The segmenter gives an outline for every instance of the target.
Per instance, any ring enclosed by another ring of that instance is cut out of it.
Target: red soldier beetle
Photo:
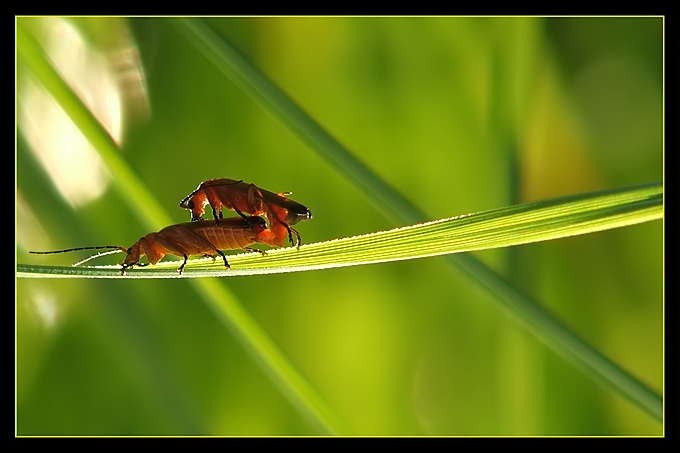
[[[260,188],[251,183],[246,183],[241,180],[236,180],[221,178],[204,181],[191,193],[180,202],[180,207],[190,210],[192,221],[202,220],[206,204],[211,206],[214,219],[218,225],[222,218],[222,207],[233,210],[242,217],[246,217],[244,213],[254,216],[264,215],[268,219],[270,232],[262,237],[267,245],[282,246],[287,234],[290,244],[299,247],[301,242],[299,233],[291,226],[301,221],[311,219],[312,215],[307,207],[288,198],[289,192],[274,193]],[[296,242],[292,241],[295,234]]]
[[[189,255],[198,255],[209,256],[215,259],[216,255],[221,256],[227,269],[231,269],[226,257],[222,250],[242,249],[248,251],[257,251],[265,256],[266,252],[248,247],[250,245],[261,241],[260,236],[267,241],[270,234],[265,221],[261,217],[254,216],[245,218],[237,217],[222,220],[220,224],[216,225],[211,222],[190,222],[172,225],[164,228],[157,232],[149,233],[127,248],[119,246],[106,246],[84,247],[45,252],[29,252],[35,254],[50,254],[92,249],[113,249],[92,256],[75,264],[76,266],[97,257],[112,253],[123,252],[128,253],[121,267],[121,275],[125,275],[126,269],[149,264],[156,264],[167,254],[176,255],[185,259],[177,270],[181,276]],[[140,260],[144,255],[149,262],[141,265]]]

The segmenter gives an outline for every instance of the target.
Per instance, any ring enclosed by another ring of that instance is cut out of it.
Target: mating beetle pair
[[[191,222],[171,225],[157,232],[147,234],[130,247],[110,246],[85,247],[48,252],[30,252],[38,254],[46,254],[91,249],[108,249],[109,253],[121,251],[127,253],[121,269],[122,276],[127,269],[140,264],[140,259],[146,255],[150,264],[157,264],[167,253],[185,258],[182,264],[177,271],[182,274],[189,255],[221,256],[226,268],[231,268],[222,250],[238,249],[258,251],[249,247],[255,243],[277,246],[282,246],[287,236],[292,245],[299,247],[301,242],[299,233],[291,226],[301,221],[311,219],[312,215],[308,208],[286,197],[289,193],[274,193],[259,188],[253,184],[245,183],[241,180],[223,179],[211,179],[203,182],[190,194],[180,202],[180,207],[191,211]],[[203,220],[202,216],[208,203],[212,209],[215,222]],[[235,211],[240,216],[225,219],[222,215],[222,207]],[[106,252],[93,256],[78,263],[79,265]],[[268,225],[260,215],[266,217]]]

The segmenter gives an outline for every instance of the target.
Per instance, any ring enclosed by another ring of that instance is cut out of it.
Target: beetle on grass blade
[[[222,250],[236,250],[257,251],[265,256],[266,252],[248,247],[255,243],[266,243],[259,239],[268,240],[271,233],[267,228],[266,222],[260,216],[244,217],[236,217],[222,220],[219,225],[209,222],[190,222],[172,225],[164,228],[157,232],[148,233],[128,248],[117,246],[106,246],[84,247],[44,252],[29,252],[35,254],[48,254],[61,253],[79,250],[110,249],[109,251],[100,253],[74,264],[76,266],[103,255],[120,252],[126,252],[127,256],[121,266],[121,275],[125,275],[125,270],[136,266],[144,266],[148,264],[140,264],[141,257],[146,256],[149,264],[156,264],[167,254],[183,257],[184,261],[177,270],[181,276],[189,255],[200,255],[214,257],[221,256],[227,269],[231,269],[226,257]]]
[[[192,221],[202,220],[206,204],[210,205],[217,224],[222,221],[222,207],[232,210],[245,219],[245,213],[254,216],[264,215],[268,219],[270,232],[265,239],[270,242],[263,242],[269,245],[282,246],[287,235],[291,244],[299,248],[301,241],[299,233],[290,226],[312,218],[311,211],[305,206],[288,198],[289,192],[274,193],[260,188],[253,184],[231,179],[222,178],[204,181],[191,193],[180,202],[180,207],[190,210]],[[295,243],[292,236],[296,237]]]

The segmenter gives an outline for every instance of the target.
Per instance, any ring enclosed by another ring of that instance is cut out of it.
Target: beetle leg
[[[232,209],[241,217],[245,219],[248,219],[248,215],[247,217],[242,211],[238,209],[232,201],[226,194],[222,194],[222,195],[226,200],[229,204],[225,203],[228,207]],[[222,217],[222,213],[220,211],[220,217]]]
[[[288,233],[289,243],[290,241],[291,246],[296,246],[298,250],[299,250],[301,242],[301,238],[299,233],[298,232],[298,231],[291,227],[286,223],[284,222],[279,222],[287,229]],[[296,238],[295,242],[293,239],[294,234]]]
[[[226,256],[223,252],[218,249],[215,249],[215,250],[223,259],[225,266],[227,269],[231,269],[231,267],[228,262]]]
[[[124,276],[125,274],[126,269],[131,268],[135,265],[139,263],[126,264],[122,263],[124,264],[121,264],[121,276]]]
[[[249,217],[247,216],[237,208],[235,207],[237,206],[232,205],[232,209],[241,217],[247,220]]]
[[[216,225],[218,225],[220,224],[219,219],[222,218],[222,212],[220,208],[219,216],[215,208],[213,206],[212,210],[214,219],[215,219]]]
[[[243,249],[249,252],[257,252],[261,254],[262,256],[266,256],[267,255],[266,251],[253,248],[249,247],[244,247]]]
[[[143,267],[147,266],[151,263],[147,262],[142,263],[138,261],[139,262],[128,264],[121,264],[121,275],[125,275],[125,272],[127,268],[132,269],[134,266]]]
[[[184,260],[182,264],[178,269],[179,276],[180,275],[182,275],[184,266],[186,265],[188,257],[187,254],[183,254]]]

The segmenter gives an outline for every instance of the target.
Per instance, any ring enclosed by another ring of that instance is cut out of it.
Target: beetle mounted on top
[[[260,235],[260,242],[275,246],[282,246],[287,236],[291,244],[299,248],[301,241],[299,233],[289,225],[294,225],[301,221],[311,219],[312,215],[307,207],[286,197],[289,193],[275,193],[262,189],[251,183],[246,183],[241,180],[221,178],[204,181],[191,193],[180,202],[180,207],[191,211],[191,221],[197,221],[202,220],[206,204],[211,206],[214,219],[219,226],[222,215],[222,207],[233,210],[243,218],[247,218],[246,214],[253,216],[265,215],[269,223],[269,229]],[[295,234],[296,241],[292,240]]]

